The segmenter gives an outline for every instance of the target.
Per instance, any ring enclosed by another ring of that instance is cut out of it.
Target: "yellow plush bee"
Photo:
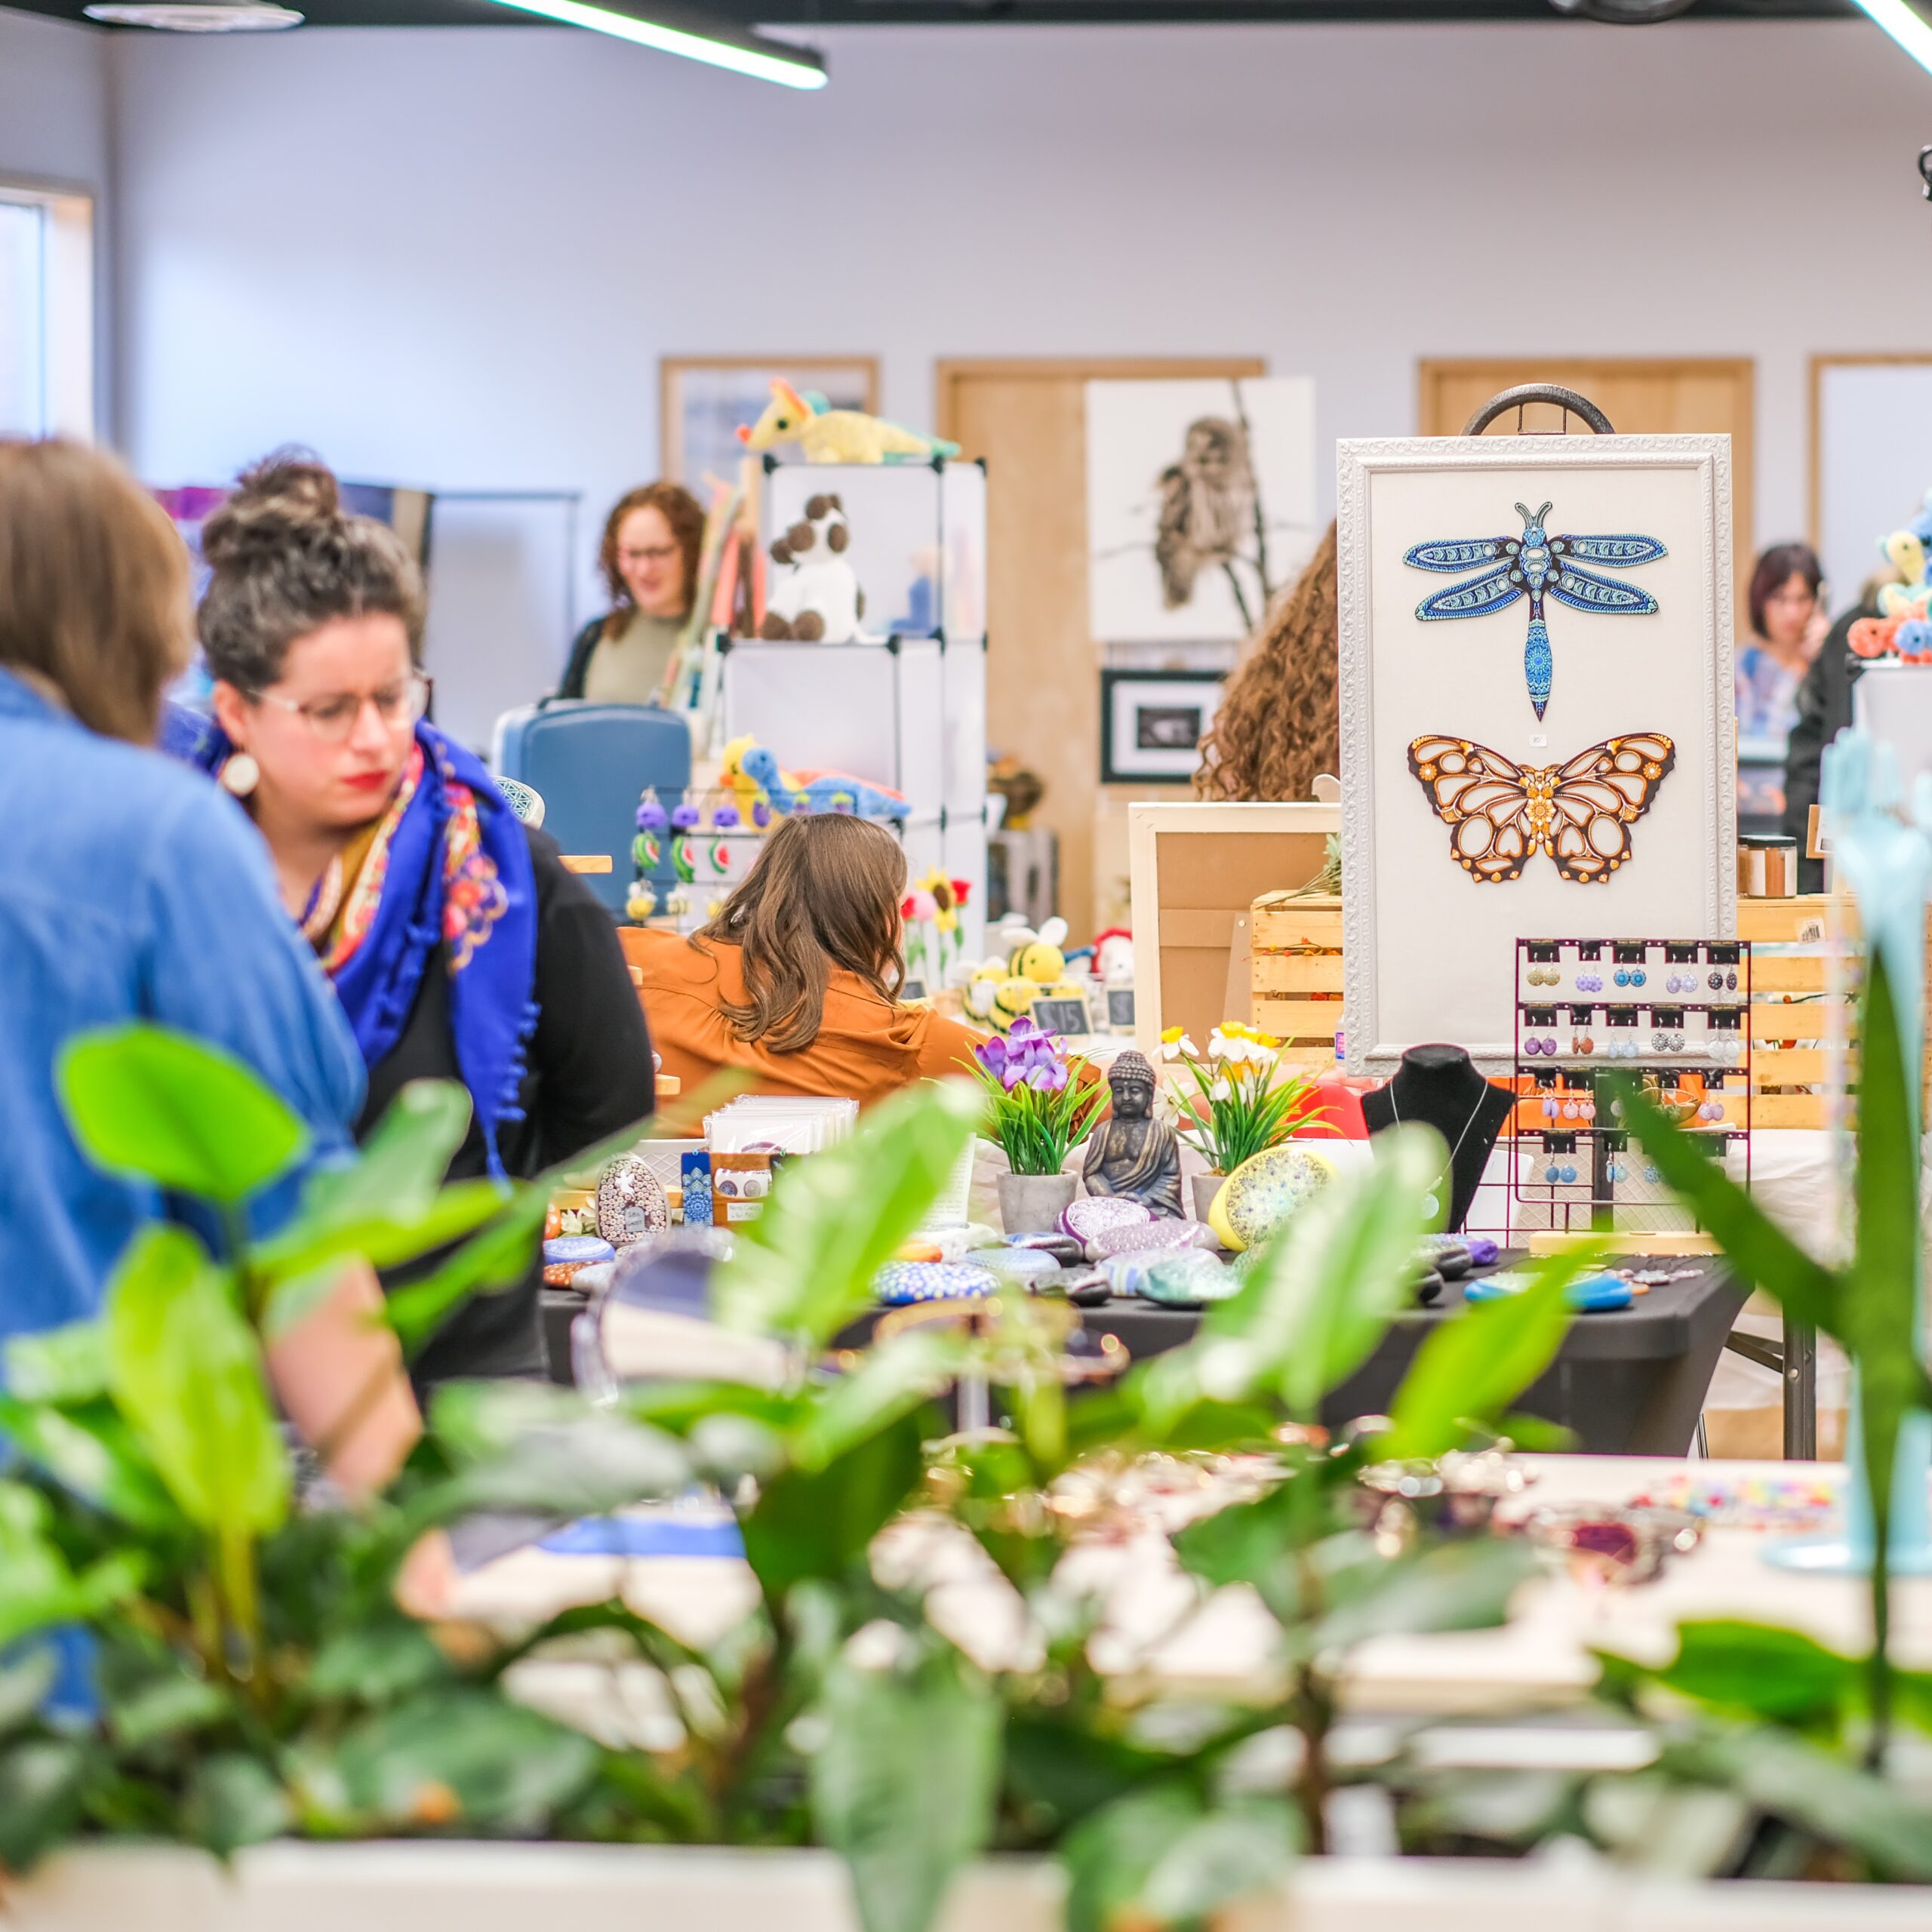
[[[1063,947],[1068,933],[1065,920],[1056,917],[1048,920],[1037,932],[1022,925],[1003,926],[1001,936],[1010,947],[1006,968],[1011,976],[1029,980],[1043,989],[1057,987],[1065,978],[1066,962]]]
[[[964,988],[965,1006],[968,1016],[1002,1032],[1008,1031],[1014,1020],[1028,1012],[1037,999],[1044,995],[1047,989],[1025,976],[1009,974],[1000,961],[992,958],[977,968]]]

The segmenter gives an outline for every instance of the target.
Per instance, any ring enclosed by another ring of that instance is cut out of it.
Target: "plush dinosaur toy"
[[[1847,641],[1853,654],[1863,659],[1894,658],[1912,664],[1932,664],[1932,565],[1928,565],[1927,546],[1932,543],[1932,491],[1927,491],[1921,512],[1910,525],[1881,539],[1878,547],[1904,581],[1884,585],[1878,593],[1880,617],[1857,619],[1850,627]]]
[[[899,820],[909,817],[909,804],[900,795],[841,772],[783,772],[770,750],[747,739],[731,741],[721,775],[727,783],[740,786],[748,778],[778,811],[792,814],[841,811],[864,817]]]
[[[763,451],[794,440],[798,442],[808,463],[869,465],[892,462],[923,462],[958,454],[958,445],[919,435],[858,411],[830,409],[821,395],[802,395],[781,378],[772,381],[773,398],[755,425],[739,426],[737,437],[752,451]]]

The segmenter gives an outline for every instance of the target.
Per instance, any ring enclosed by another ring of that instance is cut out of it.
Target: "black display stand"
[[[1512,1094],[1487,1081],[1476,1068],[1465,1048],[1444,1042],[1414,1046],[1406,1051],[1391,1081],[1361,1096],[1362,1113],[1371,1137],[1400,1123],[1428,1124],[1440,1134],[1453,1155],[1447,1229],[1460,1231],[1466,1223],[1495,1143],[1515,1104]]]

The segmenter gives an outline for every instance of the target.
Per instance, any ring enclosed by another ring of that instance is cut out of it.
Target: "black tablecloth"
[[[1667,1270],[1695,1267],[1696,1273],[1652,1288],[1626,1309],[1577,1315],[1555,1362],[1516,1404],[1520,1410],[1571,1429],[1583,1451],[1681,1456],[1689,1450],[1708,1386],[1727,1334],[1746,1297],[1718,1259],[1633,1263]],[[1451,1283],[1432,1305],[1398,1314],[1368,1362],[1324,1403],[1324,1420],[1331,1426],[1386,1409],[1417,1349],[1431,1327],[1462,1310],[1461,1286]],[[1198,1312],[1157,1307],[1137,1299],[1117,1299],[1079,1312],[1089,1331],[1116,1335],[1135,1359],[1155,1355],[1189,1341],[1201,1320]],[[553,1380],[571,1380],[570,1323],[582,1300],[553,1291],[545,1294],[545,1321]],[[843,1346],[863,1346],[878,1318],[874,1313],[855,1323],[838,1338]]]

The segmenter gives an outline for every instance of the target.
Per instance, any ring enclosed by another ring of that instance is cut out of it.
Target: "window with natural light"
[[[94,429],[94,363],[92,202],[88,196],[0,183],[0,434],[32,436],[63,434],[91,439]]]

